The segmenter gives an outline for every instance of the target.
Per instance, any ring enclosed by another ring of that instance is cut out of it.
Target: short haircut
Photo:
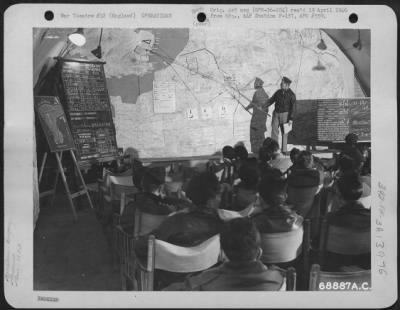
[[[362,183],[358,174],[359,173],[353,172],[347,172],[342,175],[339,179],[337,183],[338,188],[340,193],[344,200],[348,200],[352,201],[357,200],[361,197],[363,192],[363,188]]]
[[[163,167],[156,167],[148,168],[148,167],[143,169],[143,174],[141,182],[142,186],[142,189],[146,192],[152,192],[158,188],[160,186],[165,183],[165,168]]]
[[[353,133],[348,133],[350,134],[347,134],[345,138],[345,142],[350,145],[354,145],[357,144],[358,140],[358,136],[357,135]]]
[[[248,152],[245,146],[239,144],[234,147],[235,155],[236,158],[242,160],[246,160],[248,157]]]
[[[309,151],[301,151],[298,156],[296,161],[296,165],[301,168],[305,168],[308,169],[312,168],[314,163],[313,156]]]
[[[296,159],[300,153],[300,150],[296,148],[293,148],[290,152],[290,158],[293,164],[296,162]]]
[[[220,238],[221,247],[228,259],[233,262],[246,262],[255,260],[259,252],[260,244],[260,234],[255,224],[250,220],[246,218],[237,218],[224,223]]]
[[[271,142],[272,141],[274,140],[270,137],[267,137],[263,142],[263,146],[268,147]]]
[[[271,172],[263,176],[259,184],[259,194],[264,201],[268,204],[272,206],[277,206],[282,205],[285,201],[287,197],[286,192],[287,194],[287,189],[286,182],[281,176],[280,171],[274,173],[272,169]]]
[[[268,150],[268,151],[271,155],[271,156],[273,160],[275,156],[279,150],[279,143],[276,141],[272,139],[271,140],[267,146],[266,146]]]
[[[241,183],[245,188],[252,189],[256,189],[257,187],[258,182],[259,178],[259,170],[257,162],[253,160],[248,160],[243,162],[243,163],[240,167],[238,173],[240,180],[241,178]]]
[[[262,162],[267,162],[272,159],[272,155],[271,152],[268,147],[264,146],[262,146],[259,150],[259,160]]]
[[[204,207],[207,205],[208,201],[216,197],[220,190],[220,185],[216,176],[211,172],[205,171],[207,172],[202,172],[196,175],[190,180],[188,185],[186,189],[186,194],[189,199],[198,207]]]
[[[231,160],[235,158],[235,151],[233,147],[228,145],[226,146],[224,146],[222,150],[222,154],[224,158],[227,158]]]

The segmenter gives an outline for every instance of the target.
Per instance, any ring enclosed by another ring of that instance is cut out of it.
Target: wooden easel
[[[41,198],[52,194],[51,206],[53,206],[58,180],[59,175],[61,175],[70,205],[75,219],[77,219],[77,215],[73,199],[83,195],[87,196],[90,206],[93,210],[92,202],[89,193],[82,175],[79,168],[74,152],[70,149],[69,151],[73,160],[75,167],[79,177],[82,184],[83,189],[78,191],[72,194],[69,188],[62,164],[63,151],[59,151],[53,152],[55,155],[57,160],[58,168],[53,189],[53,190],[48,191],[41,193],[39,197]],[[45,164],[48,154],[45,152],[39,173],[39,184],[42,177]]]

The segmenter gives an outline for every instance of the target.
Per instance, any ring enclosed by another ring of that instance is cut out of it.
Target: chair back
[[[320,270],[320,265],[314,264],[311,269],[310,272],[309,291],[328,290],[335,291],[366,290],[370,290],[371,278],[371,270],[348,271],[344,272],[328,272]]]
[[[134,200],[134,198],[127,197],[127,195],[132,195],[138,192],[137,188],[133,185],[132,176],[118,176],[114,175],[109,177],[110,181],[110,197],[109,199],[111,203],[114,201],[119,201],[120,203],[119,210],[119,214],[122,215],[126,204]]]
[[[286,272],[286,291],[296,291],[296,284],[297,276],[296,269],[293,267],[289,267]]]
[[[156,239],[152,234],[148,238],[148,245],[147,262],[135,264],[136,269],[135,273],[138,279],[138,286],[139,290],[148,291],[152,291],[154,288],[154,273],[155,269],[165,270],[170,272],[185,273],[203,271],[213,266],[219,261],[220,253],[220,246],[219,235],[216,235],[196,246],[192,247],[181,247]]]
[[[158,228],[161,224],[168,216],[169,215],[159,215],[142,212],[138,207],[135,210],[134,232],[134,236],[136,237],[145,235],[152,232],[154,229]]]
[[[302,253],[303,232],[303,226],[298,229],[287,232],[275,233],[261,234],[261,245],[263,252],[261,257],[261,261],[268,264],[277,263],[282,263],[291,261],[295,259]]]
[[[209,268],[216,264],[218,261],[220,253],[220,242],[219,235],[215,235],[197,246],[189,247],[184,247],[178,246],[159,240],[155,239],[155,269],[159,269],[174,272],[184,273],[201,271]]]
[[[98,185],[100,197],[102,200],[104,197],[105,196],[109,196],[110,192],[110,175],[112,175],[112,172],[105,168],[103,168],[102,173],[102,178],[100,179],[98,179]]]
[[[218,209],[217,211],[220,219],[225,222],[237,218],[241,218],[250,216],[254,210],[255,207],[254,204],[251,204],[245,209],[241,211],[235,211],[222,209]]]
[[[356,255],[369,253],[371,250],[371,230],[363,231],[358,231],[351,229],[329,225],[327,231],[327,236],[325,248],[328,251],[334,253],[348,255]]]
[[[344,255],[353,255],[366,254],[371,252],[371,231],[358,231],[354,229],[347,228],[330,225],[329,224],[326,218],[321,218],[321,229],[318,260],[320,265],[324,267],[324,260],[327,251],[332,253]]]
[[[135,275],[135,265],[136,261],[134,253],[134,243],[135,241],[133,235],[128,234],[120,225],[115,227],[116,243],[116,251],[119,259],[120,265],[120,273],[121,285],[123,290],[131,289],[136,290],[138,285]]]
[[[319,186],[304,188],[299,188],[291,186],[288,186],[287,190],[288,194],[288,202],[294,205],[294,210],[295,208],[296,213],[304,217],[307,216],[313,205],[315,195],[316,195],[319,189]]]
[[[110,192],[112,200],[120,200],[121,193],[130,194],[138,193],[137,192],[137,188],[133,185],[132,176],[117,176],[113,175],[115,176],[109,176],[111,188]]]

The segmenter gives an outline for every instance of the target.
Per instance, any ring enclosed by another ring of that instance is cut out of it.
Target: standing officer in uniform
[[[276,141],[278,141],[279,133],[279,129],[281,130],[282,138],[282,144],[281,149],[283,153],[287,152],[287,134],[284,134],[283,126],[286,122],[292,125],[293,108],[296,101],[296,97],[294,93],[290,88],[291,81],[288,77],[283,77],[281,83],[281,89],[277,90],[271,98],[269,102],[269,106],[275,103],[275,109],[273,113],[272,122],[272,129],[271,138]]]
[[[257,76],[254,83],[254,87],[256,90],[250,103],[245,109],[248,110],[253,108],[251,121],[250,126],[250,135],[251,149],[252,153],[258,155],[259,148],[261,147],[264,140],[265,139],[266,123],[268,112],[268,100],[269,98],[263,87],[262,88],[264,82],[259,78]]]

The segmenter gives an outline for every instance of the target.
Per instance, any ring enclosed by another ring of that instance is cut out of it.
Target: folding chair
[[[286,291],[296,291],[296,284],[297,276],[296,269],[293,267],[289,267],[286,271]]]
[[[324,290],[337,291],[366,290],[370,290],[371,282],[371,270],[348,271],[342,272],[328,272],[320,270],[320,265],[314,264],[311,269],[310,274],[309,291],[320,291]]]
[[[102,177],[102,178],[98,179],[97,182],[98,187],[97,194],[97,205],[96,203],[95,209],[97,213],[100,217],[104,217],[105,203],[110,201],[110,183],[109,176],[113,173],[105,168],[103,168]]]
[[[253,212],[255,208],[256,207],[252,204],[245,209],[241,211],[235,211],[222,209],[218,209],[217,211],[220,219],[225,222],[237,218],[249,217]]]
[[[326,218],[321,218],[321,232],[319,248],[319,264],[324,267],[326,253],[328,252],[341,255],[361,255],[371,253],[371,230],[360,231],[350,228],[334,226],[329,224]]]
[[[261,261],[266,264],[286,263],[295,260],[302,252],[303,237],[304,231],[302,226],[299,229],[287,232],[273,233],[261,233],[261,245],[263,252],[261,257]]]
[[[303,286],[308,282],[306,272],[308,272],[310,263],[310,257],[311,241],[310,236],[311,224],[309,219],[305,219],[301,228],[289,232],[265,234],[261,234],[261,247],[263,251],[261,258],[261,260],[264,264],[269,265],[277,264],[283,266],[292,265],[301,269],[302,278],[301,279]]]
[[[145,235],[152,232],[154,229],[158,228],[161,224],[169,215],[159,215],[143,212],[138,208],[135,209],[134,226],[134,236],[137,237]]]
[[[119,174],[114,173],[104,168],[102,178],[98,180],[99,206],[100,212],[103,217],[107,207],[114,200],[120,200],[121,192],[125,192],[127,195],[138,191],[133,186],[132,176],[130,170]]]
[[[117,213],[122,214],[124,208],[126,204],[134,200],[134,194],[138,192],[137,188],[133,185],[132,176],[123,176],[109,175],[109,195],[105,196],[106,206],[106,213]]]
[[[154,272],[157,269],[178,273],[187,273],[203,271],[212,267],[219,261],[220,255],[220,246],[219,235],[216,235],[205,241],[199,245],[192,247],[181,247],[156,239],[152,234],[148,239],[147,262],[141,261],[139,257],[134,254],[134,265],[138,290],[143,291],[150,291],[154,290]]]
[[[104,216],[104,223],[107,231],[111,231],[111,247],[113,255],[113,261],[114,265],[117,261],[116,253],[116,226],[120,224],[121,217],[123,214],[126,206],[129,202],[134,201],[134,194],[137,193],[137,188],[133,186],[132,176],[128,175],[108,175],[109,182],[109,195],[104,196],[105,201]],[[109,223],[111,224],[111,228],[107,228]],[[133,225],[133,218],[132,223]]]
[[[134,239],[133,235],[128,233],[124,230],[122,226],[117,225],[115,230],[116,232],[116,251],[119,258],[120,268],[120,274],[121,284],[122,290],[137,290],[137,283],[135,277],[134,270],[135,270],[134,266],[136,262],[134,254]]]

